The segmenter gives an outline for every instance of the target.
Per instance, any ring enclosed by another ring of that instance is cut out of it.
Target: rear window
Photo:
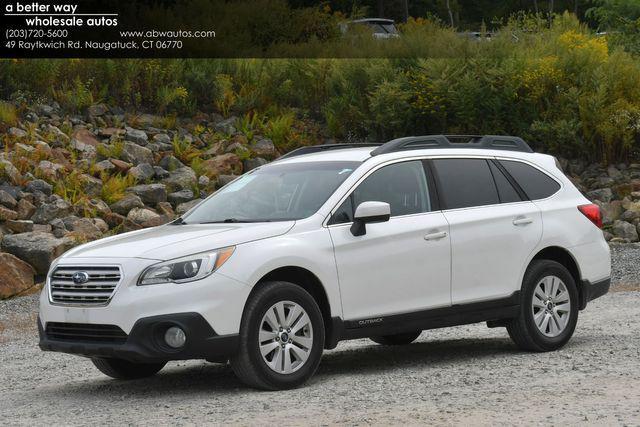
[[[525,193],[529,199],[533,200],[546,198],[557,192],[560,188],[560,184],[556,181],[541,171],[527,164],[521,162],[515,161],[499,160],[500,163],[515,180]]]
[[[434,170],[438,181],[440,197],[443,201],[445,209],[451,209],[498,204],[499,198],[491,171],[488,162],[484,159],[438,159],[433,161]]]

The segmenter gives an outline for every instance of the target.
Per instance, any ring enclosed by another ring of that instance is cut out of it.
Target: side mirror
[[[354,220],[350,230],[354,236],[360,236],[366,234],[366,223],[374,223],[385,222],[390,219],[390,206],[387,202],[371,201],[360,203],[356,209],[354,216]]]

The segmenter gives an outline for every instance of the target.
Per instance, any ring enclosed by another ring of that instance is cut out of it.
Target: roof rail
[[[527,143],[522,138],[513,136],[493,135],[427,135],[425,136],[406,137],[393,140],[386,143],[373,150],[371,154],[373,156],[400,151],[419,149],[444,148],[465,148],[488,149],[515,151],[532,153],[533,151]],[[454,142],[452,141],[462,141],[463,142]]]
[[[342,143],[338,144],[327,144],[301,147],[291,151],[278,158],[280,160],[298,156],[302,155],[309,154],[326,151],[334,150],[351,148],[368,147],[379,147],[383,144],[375,143]]]

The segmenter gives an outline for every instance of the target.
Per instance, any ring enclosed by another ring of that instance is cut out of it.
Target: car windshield
[[[315,213],[344,180],[353,172],[360,162],[339,161],[325,162],[305,162],[267,165],[246,174],[221,189],[199,205],[185,217],[183,223],[192,224],[196,223],[259,222],[296,220],[308,217]]]
[[[387,32],[391,34],[397,34],[398,32],[394,24],[392,23],[388,23],[390,24],[381,24],[382,26],[386,31]]]

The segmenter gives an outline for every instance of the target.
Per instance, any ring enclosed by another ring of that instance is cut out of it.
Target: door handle
[[[424,237],[425,240],[429,241],[434,240],[438,240],[443,238],[447,236],[447,232],[446,231],[442,231],[440,232],[436,232],[428,234],[427,233]]]
[[[533,221],[533,219],[528,217],[520,217],[518,218],[517,218],[512,221],[513,225],[518,226],[523,225],[527,225],[532,223]]]

